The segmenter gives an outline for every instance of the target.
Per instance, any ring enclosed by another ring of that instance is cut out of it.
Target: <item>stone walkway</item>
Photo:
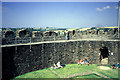
[[[67,78],[71,78],[77,76],[81,76],[88,75],[92,74],[92,71],[89,71],[81,73],[77,74],[74,74],[67,77]]]
[[[15,44],[5,45],[1,45],[1,47],[8,47],[15,46],[28,45],[34,45],[38,44],[51,43],[57,43],[68,42],[81,41],[120,41],[120,40],[111,40],[113,39],[107,40],[109,39],[105,40],[101,40],[96,38],[94,39],[82,39],[70,40],[63,40],[51,41],[47,41],[39,42],[27,43]]]
[[[60,77],[58,78],[71,78],[77,76],[82,76],[86,75],[95,74],[102,77],[102,78],[106,78],[110,79],[110,78],[102,74],[95,72],[89,71],[81,73],[70,75],[66,77],[64,76],[62,76],[54,71],[53,69],[50,69],[52,72],[58,76]],[[111,80],[112,80],[112,79],[111,78]]]
[[[102,74],[95,72],[91,72],[93,73],[104,78],[110,78]]]

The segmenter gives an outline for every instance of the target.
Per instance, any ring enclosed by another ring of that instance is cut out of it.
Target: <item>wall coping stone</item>
[[[17,46],[30,45],[42,44],[47,43],[56,43],[69,42],[82,41],[120,41],[120,40],[111,40],[113,39],[109,40],[111,39],[107,40],[109,39],[104,40],[96,39],[79,39],[75,40],[64,40],[54,41],[50,41],[38,42],[29,43],[17,44],[4,45],[1,45],[1,47],[8,47]]]

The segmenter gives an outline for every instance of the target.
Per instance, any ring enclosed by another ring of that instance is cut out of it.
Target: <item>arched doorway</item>
[[[69,40],[69,33],[70,32],[66,33],[66,40]]]
[[[75,30],[73,30],[73,36],[75,34]]]
[[[13,31],[7,31],[5,34],[5,38],[14,38],[15,36]]]
[[[103,47],[101,48],[100,49],[100,60],[101,64],[108,64],[108,58],[109,54],[108,49],[107,47]]]

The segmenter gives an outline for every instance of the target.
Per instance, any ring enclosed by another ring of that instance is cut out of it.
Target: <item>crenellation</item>
[[[114,35],[114,29],[109,29],[107,33],[109,34],[107,35]]]
[[[32,34],[29,30],[25,29],[20,29],[22,30],[17,30],[16,33],[16,37],[18,38],[31,37],[31,33]]]
[[[87,30],[87,34],[89,35],[92,35],[92,30]]]
[[[33,38],[38,37],[42,37],[44,35],[39,31],[32,31],[32,36]]]
[[[2,38],[15,38],[15,33],[11,30],[6,30],[2,31]]]
[[[105,34],[104,30],[99,30],[98,32],[98,36],[99,35],[101,36]]]
[[[87,30],[83,31],[82,30],[82,35],[87,35]]]
[[[98,33],[99,32],[95,29],[94,28],[91,32],[92,35],[97,35]]]
[[[27,29],[21,29],[16,31],[16,36],[12,30],[7,31],[3,31],[3,36],[2,34],[3,38],[2,39],[3,43],[1,44],[15,44],[22,43],[37,42],[49,41],[64,40],[74,40],[78,39],[80,40],[85,39],[89,40],[90,39],[107,40],[108,39],[119,39],[118,36],[118,28],[111,28],[101,29],[103,28],[97,29],[98,28],[94,29],[90,28],[92,29],[82,30],[78,29],[64,30],[48,31],[43,32],[37,31],[31,31]],[[120,38],[120,35],[119,36]]]
[[[53,31],[45,31],[43,34],[43,36],[57,36],[57,33]]]

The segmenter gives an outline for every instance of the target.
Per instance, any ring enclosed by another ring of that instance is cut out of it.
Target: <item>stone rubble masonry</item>
[[[17,30],[16,33],[16,37],[18,38],[31,37],[32,33],[27,29],[19,29],[21,30]]]
[[[118,54],[120,51],[120,41],[71,41],[69,42],[64,42],[50,43],[34,44],[30,46],[31,45],[10,46],[12,47],[2,47],[2,56],[3,74],[3,78],[12,78],[19,75],[33,71],[46,68],[53,66],[53,64],[58,62],[59,61],[63,64],[77,64],[77,60],[80,59],[87,59],[90,63],[91,64],[100,64],[100,48],[105,47],[109,48],[108,49],[109,54],[108,59],[108,64],[115,64],[118,62],[120,62],[120,58],[119,60],[118,57],[120,54]],[[113,55],[110,54],[113,53]]]
[[[33,39],[35,37],[41,37],[42,35],[43,34],[39,31],[32,31],[32,35]]]
[[[2,38],[15,38],[15,34],[14,36],[15,33],[11,30],[6,30],[2,31]]]
[[[103,29],[98,30],[94,29],[90,30],[86,30],[82,31],[75,29],[77,30],[65,31],[67,30],[57,31],[47,31],[43,32],[37,31],[32,31],[32,32],[26,29],[17,30],[16,32],[16,36],[14,33],[14,32],[7,30],[8,31],[3,31],[3,36],[2,34],[3,38],[2,37],[3,44],[2,42],[3,46],[5,44],[15,44],[15,37],[18,41],[22,41],[24,43],[28,42],[27,39],[28,41],[31,36],[33,42],[49,41],[60,40],[64,40],[68,39],[65,37],[68,35],[69,40],[84,39],[101,39],[99,40],[103,39],[101,40],[108,39],[118,39],[118,29],[116,28],[111,28],[107,30],[101,30]],[[62,32],[65,34],[61,36],[60,33]],[[22,42],[17,42],[20,43]]]

